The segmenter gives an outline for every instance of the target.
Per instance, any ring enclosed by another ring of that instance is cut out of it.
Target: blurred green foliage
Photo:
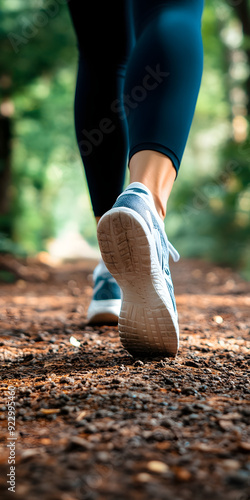
[[[76,144],[73,115],[74,90],[77,67],[77,53],[75,37],[65,0],[26,0],[25,7],[21,0],[0,0],[0,43],[1,59],[0,82],[0,108],[2,115],[10,121],[12,133],[10,152],[11,176],[7,188],[7,207],[0,214],[0,252],[6,252],[34,254],[45,249],[48,241],[68,230],[80,232],[91,245],[97,246],[95,224],[84,172]],[[249,214],[250,200],[250,143],[248,128],[247,94],[246,83],[249,72],[249,62],[247,56],[247,37],[242,35],[242,27],[236,8],[222,0],[212,0],[206,4],[203,18],[204,74],[195,116],[181,169],[169,202],[166,223],[169,237],[183,256],[203,258],[239,269],[246,277],[250,277],[250,261],[249,240],[250,218]],[[5,162],[0,157],[0,181]]]

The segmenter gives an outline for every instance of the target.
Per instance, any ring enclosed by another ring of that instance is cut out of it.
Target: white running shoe
[[[163,222],[157,213],[151,192],[142,183],[133,183],[119,196],[112,209],[102,216],[99,222],[97,231],[99,244],[103,259],[108,269],[119,285],[122,291],[122,305],[118,323],[121,341],[124,347],[133,355],[158,356],[175,356],[178,350],[179,342],[179,334],[178,317],[169,265],[169,252],[175,262],[180,259],[179,254],[169,242],[166,235]]]
[[[117,324],[121,306],[121,291],[116,281],[106,267],[102,258],[93,273],[94,286],[92,299],[87,314],[87,319],[89,324]]]

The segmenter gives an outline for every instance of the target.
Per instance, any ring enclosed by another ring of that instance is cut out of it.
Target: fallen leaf
[[[60,409],[47,409],[44,408],[40,409],[40,412],[43,414],[47,415],[60,413]]]
[[[87,411],[83,410],[84,411],[80,412],[76,418],[76,421],[80,421],[87,415]]]

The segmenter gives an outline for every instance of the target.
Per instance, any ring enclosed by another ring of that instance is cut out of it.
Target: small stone
[[[139,367],[140,366],[144,366],[144,365],[143,361],[139,360],[137,360],[136,362],[135,360],[134,366]]]
[[[73,451],[79,449],[90,450],[92,447],[91,443],[90,443],[86,440],[80,437],[76,436],[72,436],[66,445],[66,451]]]
[[[165,473],[169,471],[169,469],[168,465],[163,462],[155,460],[148,462],[147,467],[150,471],[158,473]]]
[[[188,420],[198,420],[200,418],[198,414],[194,413],[193,413],[191,414],[190,414],[188,418],[190,419]]]
[[[175,384],[173,380],[169,378],[164,376],[163,378],[166,385],[173,386],[175,385],[173,384]]]
[[[244,470],[240,470],[226,477],[226,482],[231,486],[242,488],[250,484],[249,476],[249,472]]]
[[[177,466],[176,465],[173,469],[173,471],[177,479],[181,481],[189,481],[191,478],[191,474],[187,469]]]
[[[204,384],[205,385],[201,385],[199,388],[199,391],[202,392],[206,392],[208,388],[208,386]]]
[[[104,451],[99,451],[101,452],[98,452],[96,457],[98,461],[105,463],[109,461],[110,459],[110,454]]]
[[[238,446],[240,450],[241,449],[243,451],[250,452],[250,442],[240,442]]]
[[[189,415],[193,413],[193,406],[189,405],[186,405],[182,408],[181,413],[183,415]]]
[[[223,468],[229,471],[232,470],[237,470],[239,469],[241,465],[239,461],[232,459],[226,459],[222,461],[221,464]]]
[[[28,354],[24,356],[24,360],[25,362],[28,361],[32,360],[34,357],[35,356],[31,353],[29,354]]]
[[[232,429],[233,427],[233,422],[229,420],[226,420],[223,419],[219,420],[219,425],[223,430],[228,431]]]
[[[188,387],[183,387],[181,390],[182,394],[187,395],[193,395],[197,394],[197,389],[196,391],[193,387],[189,386],[186,386]]]
[[[72,406],[66,405],[64,406],[62,406],[61,411],[62,414],[66,415],[71,413],[75,410],[74,409]]]
[[[60,380],[59,379],[59,383],[69,383],[67,384],[73,385],[74,383],[74,378],[65,376],[62,376]]]
[[[224,320],[223,319],[221,316],[217,315],[213,317],[214,322],[216,322],[218,324],[222,324]]]
[[[144,481],[144,483],[149,482],[152,480],[152,476],[150,474],[146,473],[140,473],[136,475],[135,480],[136,480],[143,483]]]
[[[88,426],[88,424],[87,420],[83,419],[81,420],[80,420],[75,423],[75,427],[85,427],[87,424]]]
[[[169,418],[163,418],[160,422],[161,426],[168,428],[172,428],[174,425],[175,424],[173,420]]]
[[[191,367],[198,368],[201,366],[196,362],[191,360],[187,360],[185,363],[185,365]]]

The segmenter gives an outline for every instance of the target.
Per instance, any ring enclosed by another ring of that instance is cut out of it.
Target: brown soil
[[[181,346],[176,359],[135,360],[121,347],[116,326],[89,327],[86,323],[86,313],[92,291],[91,273],[96,263],[92,261],[73,262],[51,267],[38,261],[19,262],[6,259],[4,270],[15,269],[16,282],[12,284],[1,283],[0,292],[0,355],[1,359],[0,376],[1,397],[0,408],[1,431],[0,438],[0,499],[33,500],[236,500],[250,499],[249,372],[249,353],[247,346],[249,327],[250,285],[229,269],[222,269],[200,261],[181,261],[172,268],[181,328]],[[11,436],[7,423],[10,396],[8,386],[14,386],[15,398],[15,435]],[[10,471],[10,442],[15,454],[15,494],[8,490],[7,475]],[[70,342],[71,335],[81,343],[76,348]]]

